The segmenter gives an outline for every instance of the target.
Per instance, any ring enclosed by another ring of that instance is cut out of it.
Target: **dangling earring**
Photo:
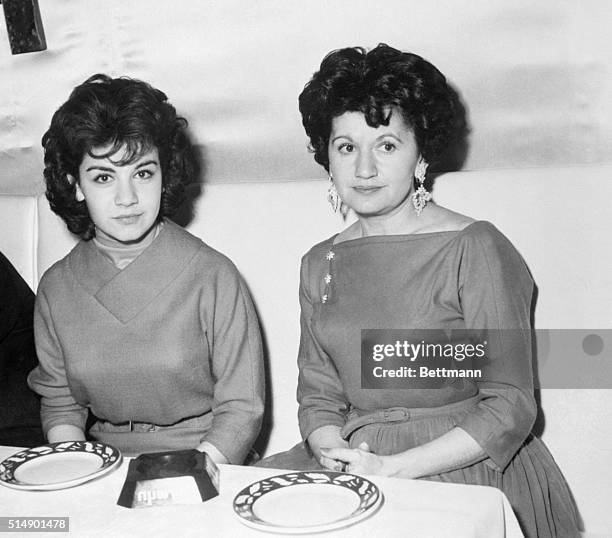
[[[421,155],[419,158],[415,170],[415,177],[418,183],[418,188],[412,195],[412,202],[418,217],[426,205],[432,198],[431,194],[424,186],[428,164]]]
[[[334,212],[337,212],[340,207],[342,203],[334,183],[333,182],[333,177],[329,173],[330,185],[327,192],[327,199],[331,206]]]
[[[333,181],[333,178],[330,172],[329,176],[330,184],[327,194],[327,199],[329,203],[330,203],[335,213],[339,211],[343,218],[345,220],[349,210],[349,207],[342,201]]]

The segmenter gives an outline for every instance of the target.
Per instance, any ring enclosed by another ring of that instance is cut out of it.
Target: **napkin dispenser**
[[[183,504],[194,504],[203,502],[218,495],[219,489],[219,469],[208,455],[197,450],[185,450],[142,454],[130,462],[125,482],[117,502],[118,505],[129,508],[145,508],[162,505]]]

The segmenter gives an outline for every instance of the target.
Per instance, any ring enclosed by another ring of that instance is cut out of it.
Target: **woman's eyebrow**
[[[376,138],[377,142],[387,137],[391,137],[395,139],[399,142],[403,142],[403,140],[401,136],[392,132],[385,132],[380,135]],[[350,136],[348,135],[341,134],[336,136],[331,139],[332,144],[333,143],[340,139],[343,139],[352,140]]]
[[[395,139],[400,142],[404,141],[403,140],[400,136],[391,132],[381,134],[378,138],[377,136],[377,140],[381,140],[387,137],[390,137]]]
[[[114,172],[114,169],[109,167],[107,167],[100,165],[92,165],[85,170],[87,171],[98,170],[108,172]]]
[[[137,168],[144,167],[142,166],[154,165],[159,166],[159,164],[157,160],[151,159],[137,164]]]

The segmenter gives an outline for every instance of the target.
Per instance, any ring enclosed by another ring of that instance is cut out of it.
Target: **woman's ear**
[[[67,174],[68,179],[71,184],[75,185],[76,193],[76,199],[79,203],[85,200],[85,197],[83,193],[77,180],[71,174]]]

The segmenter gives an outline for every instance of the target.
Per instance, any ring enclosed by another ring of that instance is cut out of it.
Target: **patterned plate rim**
[[[240,521],[247,526],[270,532],[279,532],[296,534],[318,532],[335,529],[353,524],[374,514],[381,505],[383,500],[382,493],[376,484],[365,478],[356,474],[328,471],[294,471],[273,476],[257,481],[242,489],[235,497],[233,501],[234,510]],[[358,506],[352,513],[337,520],[308,526],[293,526],[279,525],[263,520],[254,514],[253,507],[262,496],[270,492],[301,484],[318,484],[339,486],[348,489],[357,495],[360,501]]]
[[[14,489],[35,490],[51,490],[67,488],[87,482],[109,472],[122,462],[122,455],[118,449],[107,444],[96,441],[70,441],[66,442],[51,443],[32,448],[25,449],[13,454],[0,462],[0,484]],[[92,473],[65,481],[48,484],[35,484],[22,482],[15,478],[15,472],[21,466],[37,458],[54,454],[75,453],[92,453],[101,458],[102,464],[100,468]]]

